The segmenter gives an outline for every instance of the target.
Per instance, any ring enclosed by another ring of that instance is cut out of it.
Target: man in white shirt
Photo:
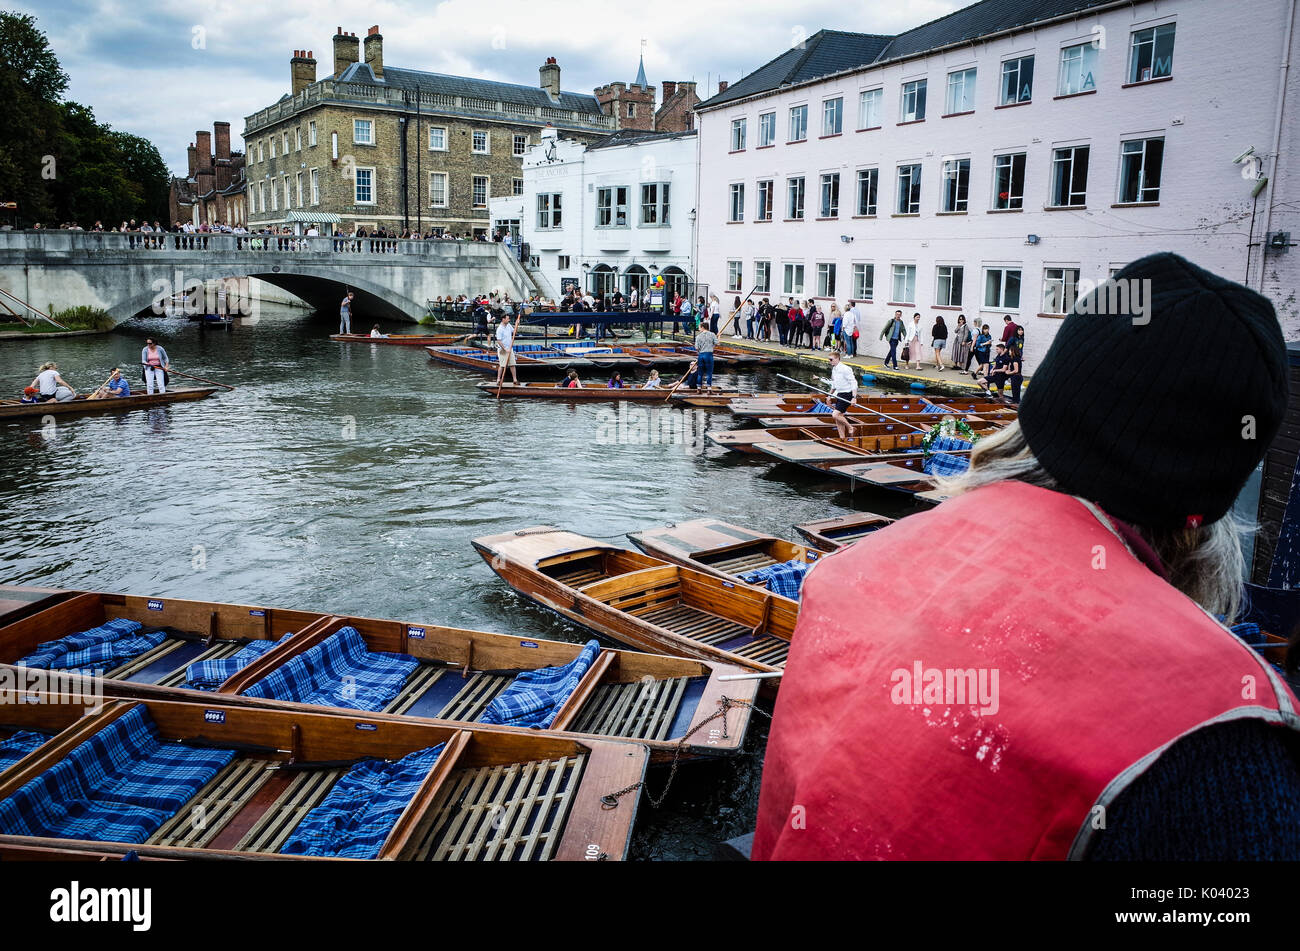
[[[856,401],[858,387],[856,378],[851,368],[842,362],[842,358],[838,351],[832,351],[830,357],[831,375],[829,379],[823,378],[834,398],[832,416],[839,438],[846,439],[850,434],[850,426],[846,414],[851,404]]]
[[[506,313],[502,313],[499,324],[496,330],[496,345],[498,360],[497,387],[502,386],[504,379],[505,369],[509,367],[511,374],[513,385],[518,385],[515,353],[513,349],[513,343],[522,315],[522,308],[519,308],[513,328]]]
[[[841,323],[842,332],[844,336],[844,348],[847,356],[856,356],[856,339],[854,335],[860,324],[860,314],[854,301],[850,301],[849,307],[844,312]]]

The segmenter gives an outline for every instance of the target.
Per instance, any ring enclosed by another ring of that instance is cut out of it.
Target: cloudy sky
[[[265,4],[234,0],[188,3],[175,0],[11,0],[0,7],[34,15],[71,79],[67,97],[91,106],[100,120],[153,141],[175,173],[185,172],[185,150],[195,131],[220,118],[231,122],[237,148],[245,116],[273,102],[289,90],[289,58],[297,47],[314,50],[320,79],[332,71],[332,36],[338,26],[362,36],[373,23],[381,26],[386,64],[529,84],[538,82],[537,68],[548,55],[559,59],[564,90],[586,92],[607,81],[632,81],[644,38],[648,80],[694,80],[712,92],[719,78],[735,80],[821,28],[895,34],[968,4],[971,0],[865,0],[847,4],[834,0],[661,0],[653,4],[626,6],[592,0],[380,0],[366,5],[329,0],[281,0]]]

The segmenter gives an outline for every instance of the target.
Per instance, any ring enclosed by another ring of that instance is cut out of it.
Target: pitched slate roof
[[[375,76],[367,63],[353,63],[339,78],[339,82],[372,84],[412,90],[419,88],[428,93],[477,98],[492,101],[499,101],[527,107],[558,108],[596,115],[602,114],[599,102],[594,96],[561,91],[558,102],[552,101],[547,91],[538,86],[530,86],[393,67],[385,65],[382,84]]]
[[[649,132],[630,129],[624,129],[606,136],[587,146],[588,151],[597,149],[644,143],[654,141],[664,141],[697,135],[697,130],[693,129],[681,131],[657,132]]]
[[[823,30],[809,38],[802,49],[796,47],[787,51],[699,105],[696,109],[707,109],[732,101],[861,67],[910,57],[1004,31],[1110,4],[1115,0],[983,0],[895,36]]]

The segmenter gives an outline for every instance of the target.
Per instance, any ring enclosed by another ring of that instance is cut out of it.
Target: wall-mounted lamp
[[[840,238],[841,241],[846,244],[852,243],[854,236],[848,235],[841,235]]]
[[[1039,244],[1040,240],[1040,236],[1033,234],[1028,234],[1026,238],[1026,245],[1035,245]]]

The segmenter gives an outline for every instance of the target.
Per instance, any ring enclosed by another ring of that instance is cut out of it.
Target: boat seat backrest
[[[418,666],[417,659],[408,655],[370,651],[359,632],[349,624],[318,644],[294,656],[243,691],[245,696],[374,711],[382,710],[397,696],[406,680]]]

